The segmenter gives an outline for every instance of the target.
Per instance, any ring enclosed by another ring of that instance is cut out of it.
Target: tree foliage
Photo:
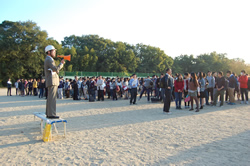
[[[54,45],[57,50],[57,55],[67,55],[71,54],[72,57],[70,62],[67,61],[64,67],[63,71],[77,71],[100,72],[126,72],[130,73],[134,72],[149,73],[157,73],[164,72],[166,68],[171,67],[175,73],[193,72],[204,71],[202,72],[213,71],[222,71],[231,70],[238,73],[243,69],[250,71],[250,66],[245,64],[244,60],[238,59],[228,59],[225,54],[219,54],[215,52],[208,54],[202,54],[196,57],[192,55],[181,55],[173,59],[164,53],[164,51],[159,48],[147,45],[141,43],[134,45],[122,42],[114,42],[108,39],[105,39],[96,35],[88,35],[78,36],[72,35],[64,38],[61,44],[52,38],[48,38],[47,32],[41,30],[33,21],[19,22],[3,21],[0,25],[0,60],[1,64],[0,69],[0,84],[5,85],[8,78],[11,78],[15,80],[19,78],[37,78],[44,75],[44,62],[45,56],[44,48],[49,44]],[[60,58],[55,58],[56,64],[60,63]]]

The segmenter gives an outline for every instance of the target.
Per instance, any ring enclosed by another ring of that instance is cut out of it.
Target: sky
[[[189,55],[198,55],[215,51],[218,53],[227,53],[227,58],[240,58],[250,64],[250,12],[249,8],[250,4],[250,0],[70,0],[0,0],[0,20],[1,24],[4,20],[15,21],[26,21],[30,20],[36,23],[43,30],[47,31],[49,37],[52,37],[60,43],[67,36],[74,35],[79,36],[93,34],[114,41],[120,41],[133,44],[141,43],[161,48],[169,56],[174,57],[186,54]]]

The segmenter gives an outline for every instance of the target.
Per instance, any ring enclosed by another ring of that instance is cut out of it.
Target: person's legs
[[[209,105],[209,100],[208,89],[205,89],[204,93],[205,91],[205,95],[206,105]]]
[[[220,93],[221,101],[220,106],[223,106],[224,102],[224,90],[221,90]]]
[[[100,101],[101,94],[101,90],[98,90],[98,101]]]
[[[240,88],[241,94],[241,99],[243,103],[244,101],[244,88]]]
[[[150,89],[148,89],[150,88],[146,89],[147,93],[147,100],[150,101]]]
[[[167,90],[166,89],[165,94],[164,103],[163,112],[169,112],[169,108],[171,100],[171,94],[172,96],[171,91]]]
[[[234,90],[234,88],[228,88],[229,98],[230,103],[235,103]]]
[[[141,99],[142,96],[146,89],[147,88],[143,86],[143,87],[140,94],[139,98]]]
[[[101,90],[101,98],[103,102],[104,100],[104,90]]]
[[[191,109],[189,110],[193,110],[193,100],[194,98],[190,96],[191,105]]]
[[[218,92],[220,91],[216,91],[214,95],[214,100],[213,105],[215,105],[216,107],[218,98],[219,93]]]
[[[192,97],[194,98],[196,104],[197,110],[196,110],[198,113],[199,109],[199,104],[198,97],[196,96]]]
[[[166,100],[165,99],[165,88],[161,88],[162,101]]]
[[[179,108],[181,108],[182,96],[182,92],[179,92]]]
[[[179,97],[178,92],[174,92],[175,94],[175,98],[176,108],[179,108],[179,103],[178,105],[179,101]]]
[[[56,104],[57,92],[57,88],[59,87],[55,86],[50,86],[52,87],[48,87],[48,96],[46,106],[46,115],[49,116],[56,116]]]

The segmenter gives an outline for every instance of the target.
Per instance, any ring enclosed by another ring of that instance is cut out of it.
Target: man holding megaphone
[[[63,67],[63,66],[65,63],[64,58],[59,65],[60,66],[56,66],[53,58],[55,58],[56,54],[56,50],[54,46],[50,45],[49,45],[45,47],[45,52],[47,55],[45,59],[44,65],[44,69],[46,82],[46,86],[48,89],[48,95],[46,105],[46,112],[47,118],[54,119],[58,119],[59,117],[60,116],[56,116],[56,105],[57,93],[59,82],[59,75],[58,77],[59,72]]]

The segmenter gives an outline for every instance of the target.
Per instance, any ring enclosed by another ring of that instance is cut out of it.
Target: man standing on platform
[[[64,58],[59,65],[60,66],[56,66],[53,58],[55,58],[56,54],[56,50],[53,45],[48,45],[45,49],[45,51],[47,55],[45,59],[44,65],[44,69],[46,82],[46,86],[48,90],[48,95],[46,105],[46,112],[47,118],[55,119],[60,117],[58,116],[56,116],[56,103],[57,93],[59,82],[59,78],[58,73],[59,75],[59,70],[63,68],[63,66],[65,63]]]
[[[163,109],[163,113],[170,114],[172,113],[169,111],[171,102],[171,98],[173,87],[173,78],[171,77],[172,71],[169,67],[166,71],[166,74],[162,79],[165,91],[164,105]]]

